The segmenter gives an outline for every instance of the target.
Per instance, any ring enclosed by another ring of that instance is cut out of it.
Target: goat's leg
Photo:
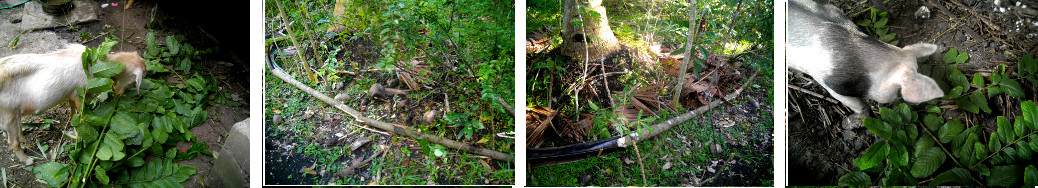
[[[7,134],[9,147],[13,150],[16,156],[20,161],[24,161],[26,165],[30,165],[34,162],[31,158],[27,157],[23,150],[22,151],[21,142],[24,138],[21,130],[20,113],[17,110],[13,111],[0,112],[0,122],[5,123],[4,129]]]

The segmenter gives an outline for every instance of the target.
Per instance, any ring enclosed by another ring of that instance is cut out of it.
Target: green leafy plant
[[[81,101],[90,101],[78,107],[80,113],[73,115],[71,123],[77,130],[75,144],[65,145],[61,148],[67,151],[70,160],[67,164],[51,161],[32,167],[35,176],[54,187],[83,187],[91,185],[162,187],[180,187],[180,183],[197,172],[194,167],[176,165],[175,161],[190,159],[199,154],[211,155],[205,148],[205,144],[196,143],[189,149],[180,150],[175,145],[180,142],[194,142],[194,136],[189,130],[209,118],[204,109],[208,104],[205,99],[210,88],[204,87],[206,81],[199,76],[186,80],[184,84],[166,84],[164,80],[148,78],[143,81],[139,92],[128,92],[121,97],[111,97],[113,81],[111,77],[123,71],[124,65],[120,63],[97,61],[106,59],[107,54],[117,42],[107,40],[97,48],[87,49],[82,56],[85,70],[88,74],[89,78],[86,88],[76,88]]]
[[[993,73],[989,77],[991,84],[986,87],[989,97],[993,97],[1000,94],[1004,93],[1012,97],[1017,98],[1021,98],[1025,97],[1023,89],[1020,83],[1015,80],[1011,79],[1009,74],[1006,73],[1006,69],[1005,65],[999,65]]]
[[[469,113],[449,113],[445,115],[445,119],[447,120],[447,124],[450,124],[462,127],[457,136],[457,138],[461,138],[470,139],[475,131],[483,129],[484,127],[483,123],[479,121],[471,119]]]
[[[951,48],[947,51],[946,51],[944,55],[942,60],[946,63],[952,63],[961,64],[963,63],[969,59],[969,55],[967,53],[963,52],[964,53],[959,53],[957,49],[953,48]]]
[[[954,66],[948,66],[947,71],[948,72],[947,77],[950,83],[954,87],[946,94],[944,98],[954,100],[959,107],[971,113],[980,113],[981,110],[986,113],[990,113],[992,111],[988,105],[987,99],[983,93],[985,86],[983,77],[978,73],[974,74],[971,81],[960,71]],[[999,83],[1003,82],[1000,78]]]
[[[1022,79],[1029,81],[1033,85],[1038,85],[1038,60],[1029,55],[1025,55],[1018,60],[1017,67],[1017,76]]]
[[[889,31],[887,12],[881,12],[877,9],[873,7],[869,7],[869,15],[868,19],[859,20],[857,24],[861,26],[866,28],[866,32],[872,36],[876,37],[881,41],[896,46],[899,42],[898,40],[894,40],[897,34]]]
[[[843,186],[856,186],[879,185],[887,186],[920,185],[976,185],[1001,186],[1038,185],[1034,175],[1036,172],[1032,160],[1038,149],[1038,107],[1032,100],[1021,103],[1022,114],[1014,122],[1001,115],[996,118],[997,129],[986,135],[981,126],[964,124],[957,119],[946,120],[940,116],[940,109],[933,106],[929,107],[920,125],[919,114],[905,104],[900,104],[894,109],[880,108],[880,119],[867,118],[862,121],[869,131],[882,139],[872,144],[862,156],[854,161],[860,171],[848,173],[839,178],[838,183]]]

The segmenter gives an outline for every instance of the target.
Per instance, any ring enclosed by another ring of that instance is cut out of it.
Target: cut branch
[[[360,112],[313,89],[296,80],[282,70],[274,62],[272,56],[268,56],[268,68],[273,75],[281,79],[287,83],[328,104],[354,117],[358,121],[364,124],[372,126],[382,130],[388,131],[396,134],[406,136],[418,140],[423,140],[443,145],[450,148],[462,150],[499,160],[511,162],[514,161],[513,156],[500,152],[444,138],[436,135],[419,132],[409,127],[396,125],[376,120],[365,116]]]
[[[675,126],[729,101],[740,95],[741,92],[753,81],[760,71],[755,71],[753,75],[742,84],[740,88],[724,97],[723,100],[717,100],[671,119],[645,128],[640,129],[629,135],[617,136],[601,140],[559,147],[547,148],[527,148],[527,161],[530,167],[532,168],[578,161],[591,157],[596,157],[619,150],[630,146],[634,143],[640,142],[659,134]]]

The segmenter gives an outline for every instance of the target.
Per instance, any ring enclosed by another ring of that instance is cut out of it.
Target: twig
[[[634,148],[636,152],[636,156],[638,160],[639,168],[640,166],[641,175],[643,179],[643,186],[644,186],[648,187],[647,182],[648,184],[647,179],[645,173],[644,164],[643,166],[643,161],[636,143],[634,144]]]
[[[631,146],[636,141],[643,141],[659,134],[671,128],[676,125],[689,120],[724,103],[738,97],[743,90],[753,81],[760,71],[755,71],[755,73],[740,86],[740,88],[730,93],[721,100],[712,102],[710,104],[702,106],[673,118],[660,123],[637,130],[632,133],[627,135],[617,136],[601,140],[559,147],[547,148],[527,148],[527,162],[531,168],[578,161],[590,157],[598,156]]]
[[[792,89],[797,90],[804,93],[826,100],[833,103],[839,104],[841,103],[831,98],[826,97],[822,95],[808,90],[794,85],[788,85],[787,83],[787,87]]]
[[[270,73],[281,79],[290,85],[294,86],[306,93],[346,113],[354,117],[358,121],[365,124],[400,135],[410,137],[419,140],[423,140],[443,145],[452,148],[466,151],[504,161],[512,162],[514,159],[511,155],[496,151],[444,138],[436,135],[419,132],[407,126],[398,126],[377,120],[364,116],[361,112],[349,107],[334,99],[315,90],[296,80],[282,70],[274,63],[272,53],[268,56],[267,63]]]
[[[723,171],[729,164],[727,161],[731,161],[734,158],[735,154],[736,153],[730,153],[730,154],[727,160],[725,160],[723,164],[713,176],[701,182],[699,182],[696,184],[693,185],[697,187],[698,187],[710,182],[716,179]]]

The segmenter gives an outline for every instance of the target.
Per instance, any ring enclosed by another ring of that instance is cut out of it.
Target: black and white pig
[[[921,103],[943,96],[944,93],[933,79],[917,72],[917,59],[934,53],[938,48],[935,44],[923,43],[912,44],[901,48],[882,42],[859,31],[854,23],[846,17],[842,11],[835,6],[819,4],[811,0],[791,0],[787,9],[787,67],[809,74],[834,97],[850,108],[859,116],[867,108],[860,98],[869,98],[881,103],[890,103],[897,99],[899,92],[904,100],[911,103]]]

